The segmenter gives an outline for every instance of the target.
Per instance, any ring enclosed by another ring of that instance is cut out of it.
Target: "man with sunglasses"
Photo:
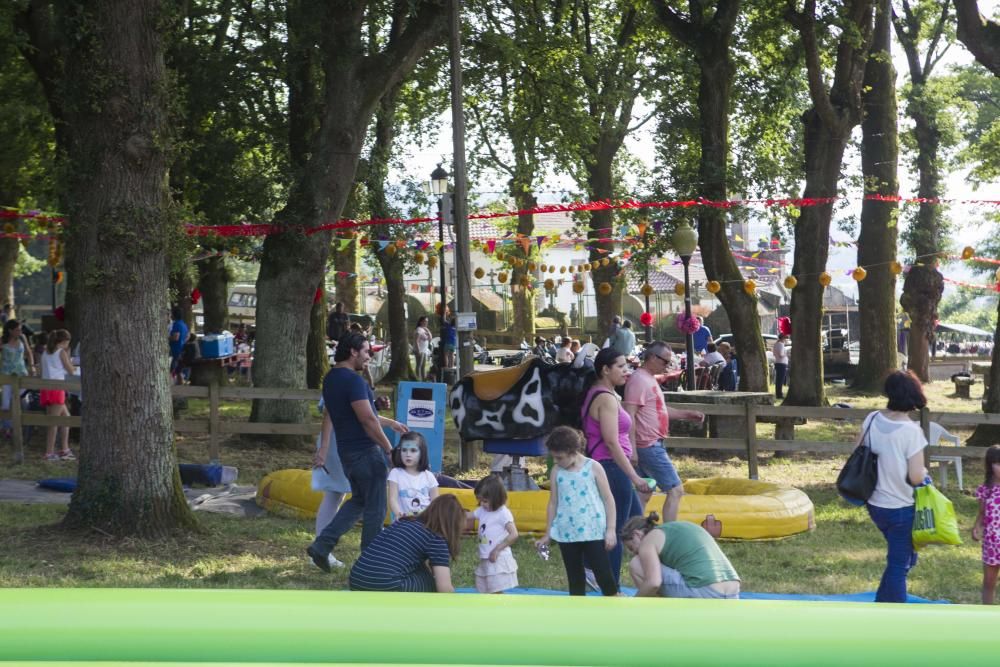
[[[700,423],[705,419],[703,413],[692,410],[671,408],[666,405],[661,388],[654,376],[667,372],[674,353],[665,342],[656,341],[646,346],[642,365],[630,375],[625,387],[623,404],[632,419],[630,437],[633,447],[633,462],[641,476],[654,478],[657,485],[666,495],[662,513],[664,522],[676,520],[683,489],[681,480],[664,446],[664,439],[668,436],[670,419],[690,420]]]

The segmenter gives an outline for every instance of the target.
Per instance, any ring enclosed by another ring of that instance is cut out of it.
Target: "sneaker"
[[[331,553],[327,558],[329,564],[331,568],[344,568],[345,564],[339,560]]]
[[[596,577],[591,569],[585,567],[585,581],[588,588],[593,591],[601,592],[600,587],[597,582]]]
[[[75,461],[76,459],[74,453],[70,450],[66,450],[59,453],[58,459],[64,461]]]
[[[48,454],[43,456],[43,461],[48,462],[58,462],[61,460],[58,454]]]
[[[331,564],[329,559],[329,555],[325,556],[320,553],[312,544],[305,551],[315,565],[324,572],[329,573],[331,570]]]

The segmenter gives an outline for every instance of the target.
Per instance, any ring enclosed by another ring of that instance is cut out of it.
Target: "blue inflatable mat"
[[[875,591],[858,593],[830,595],[798,594],[790,593],[765,593],[741,592],[740,597],[745,600],[779,600],[802,601],[855,602],[875,602]],[[568,595],[567,591],[537,588],[516,588],[504,592],[507,594],[526,595]],[[908,594],[907,603],[938,604],[951,604],[945,600],[931,600]],[[629,596],[634,596],[638,592],[634,588],[622,587],[621,591]],[[459,588],[458,593],[476,593],[475,588]],[[600,592],[588,591],[587,596],[599,596]]]

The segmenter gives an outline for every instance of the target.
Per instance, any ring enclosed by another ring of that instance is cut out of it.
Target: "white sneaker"
[[[329,564],[331,568],[344,568],[345,564],[339,560],[331,553],[327,557]]]
[[[585,581],[588,588],[592,590],[597,592],[601,592],[601,589],[592,570],[588,568],[585,568]]]

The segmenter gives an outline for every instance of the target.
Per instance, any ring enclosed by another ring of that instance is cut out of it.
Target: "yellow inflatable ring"
[[[716,477],[684,482],[685,495],[681,502],[678,519],[700,524],[709,513],[722,523],[722,538],[751,540],[780,538],[815,529],[812,503],[806,494],[797,489],[759,481]],[[260,484],[256,499],[258,505],[274,513],[300,518],[314,518],[323,495],[310,489],[311,473],[307,470],[281,470],[267,475]],[[546,523],[546,508],[549,496],[548,490],[509,492],[507,505],[513,514],[518,531],[543,533]],[[455,495],[467,510],[474,510],[478,504],[472,490],[442,488],[440,492]],[[654,494],[645,510],[662,513],[664,494]]]

